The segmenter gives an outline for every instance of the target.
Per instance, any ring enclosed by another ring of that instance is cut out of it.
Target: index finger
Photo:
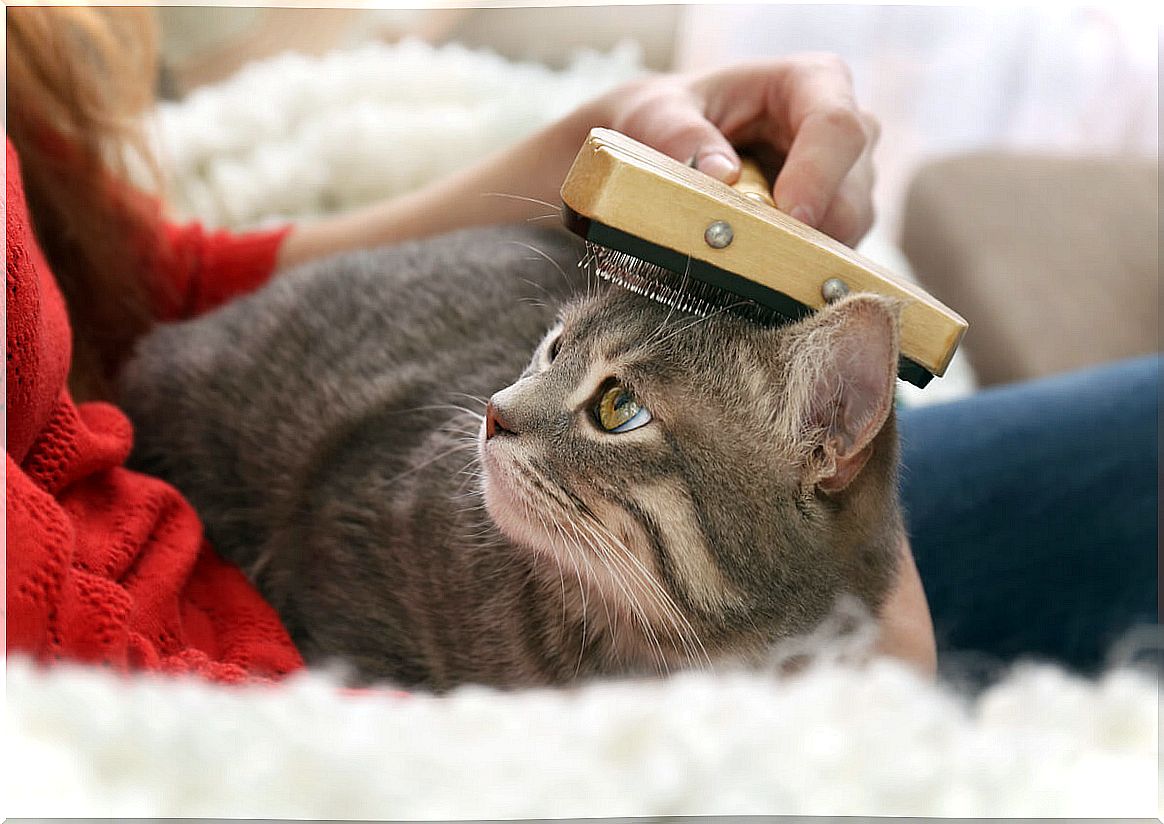
[[[773,112],[777,125],[791,141],[784,163],[773,189],[773,196],[778,208],[812,226],[818,225],[845,178],[860,158],[871,140],[855,101],[847,70],[839,61],[809,63],[791,72],[776,104],[784,109]]]

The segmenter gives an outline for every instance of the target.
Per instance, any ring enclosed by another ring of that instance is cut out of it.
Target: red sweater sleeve
[[[103,663],[119,668],[198,673],[225,682],[257,676],[276,677],[303,665],[276,613],[235,567],[219,558],[207,543],[194,510],[172,486],[124,468],[132,441],[131,425],[119,409],[105,403],[74,404],[66,384],[71,354],[70,331],[63,300],[31,229],[15,152],[9,142],[6,148],[6,375],[8,436],[6,446],[7,649],[44,660],[65,659]],[[196,295],[225,294],[227,286],[198,286]]]
[[[259,287],[268,280],[274,269],[279,248],[290,228],[234,233],[224,230],[208,230],[196,222],[184,225],[164,224],[159,242],[158,272],[163,288],[158,292],[163,296],[159,314],[166,319],[185,318],[200,314]]]

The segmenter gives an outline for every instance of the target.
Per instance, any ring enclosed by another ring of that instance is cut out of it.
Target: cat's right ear
[[[893,403],[898,363],[900,302],[876,295],[857,294],[825,307],[787,330],[784,345],[786,369],[784,423],[789,438],[797,445],[805,484],[812,484],[829,493],[848,487],[872,454],[872,442],[887,419]]]

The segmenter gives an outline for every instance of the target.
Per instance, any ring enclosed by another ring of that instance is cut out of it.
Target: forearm
[[[932,676],[936,670],[936,647],[933,627],[927,600],[913,556],[908,537],[903,534],[899,545],[900,565],[897,581],[881,610],[879,617],[880,635],[876,650],[881,654],[897,658],[912,664],[922,674]]]
[[[410,194],[348,213],[297,226],[287,237],[278,255],[277,270],[318,257],[350,249],[391,243],[476,225],[506,223],[550,216],[558,207],[560,186],[590,127],[608,126],[721,180],[733,181],[739,170],[734,145],[764,144],[786,158],[773,190],[778,206],[846,243],[855,244],[872,223],[872,149],[879,133],[874,119],[856,108],[849,71],[839,59],[822,54],[751,62],[697,76],[651,75],[620,86],[533,135],[475,165]],[[385,162],[392,162],[391,147],[385,146]]]
[[[296,226],[284,240],[276,263],[279,271],[312,259],[355,248],[369,247],[429,236],[469,226],[509,223],[547,217],[557,209],[560,187],[590,128],[605,124],[601,104],[593,103],[474,165],[433,182],[422,189],[360,209]]]

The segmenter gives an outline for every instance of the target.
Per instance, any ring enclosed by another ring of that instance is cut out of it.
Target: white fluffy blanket
[[[408,40],[395,45],[370,44],[316,58],[290,53],[251,64],[225,82],[196,91],[179,103],[160,106],[155,129],[172,205],[179,214],[222,226],[239,227],[274,219],[314,215],[347,208],[409,191],[497,150],[574,109],[580,103],[642,72],[639,50],[629,43],[609,53],[578,52],[565,70],[556,72],[536,63],[512,63],[492,53],[450,45],[438,49],[420,41]]]
[[[1090,683],[1049,668],[1021,669],[974,701],[920,681],[896,665],[882,662],[862,671],[827,664],[783,681],[761,674],[682,675],[663,682],[596,684],[573,690],[502,693],[467,688],[443,698],[343,693],[323,674],[299,677],[279,688],[222,688],[187,680],[121,679],[103,671],[61,668],[42,674],[23,661],[8,661],[5,813],[16,816],[130,816],[352,819],[479,819],[699,814],[760,814],[984,816],[1152,816],[1156,809],[1157,692],[1153,680],[1124,671]]]
[[[784,681],[763,673],[688,674],[663,682],[596,684],[574,690],[501,693],[469,688],[443,698],[345,693],[328,674],[304,675],[279,688],[220,688],[189,680],[117,677],[105,671],[60,667],[45,673],[18,659],[7,662],[5,814],[25,816],[176,816],[424,819],[751,813],[979,816],[1153,816],[1157,809],[1158,689],[1154,678],[1122,670],[1089,682],[1048,667],[1018,669],[978,698],[922,681],[887,661],[861,671],[829,662]],[[230,227],[332,210],[409,188],[499,146],[640,69],[633,50],[580,56],[564,74],[505,62],[492,55],[409,43],[397,47],[371,46],[317,60],[287,56],[253,66],[231,81],[163,109],[158,122],[175,200],[184,214]]]

